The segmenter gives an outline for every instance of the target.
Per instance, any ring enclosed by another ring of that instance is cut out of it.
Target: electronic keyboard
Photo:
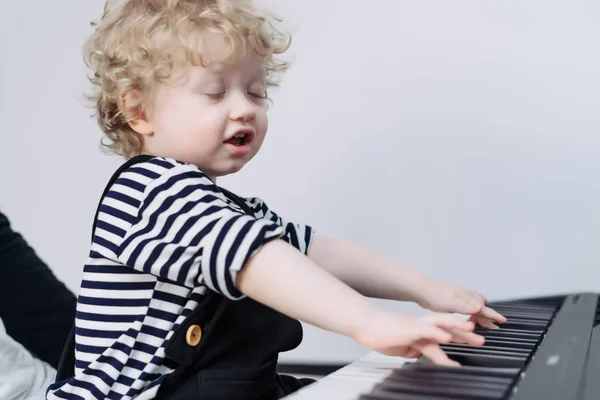
[[[373,352],[285,398],[291,400],[421,400],[468,399],[522,400],[600,400],[600,317],[599,294],[581,293],[539,298],[530,298],[493,302],[488,305],[507,317],[507,322],[496,329],[478,327],[474,330],[486,338],[485,344],[479,347],[462,344],[445,344],[440,346],[450,358],[461,363],[460,367],[435,366],[425,359],[407,359],[386,356]]]

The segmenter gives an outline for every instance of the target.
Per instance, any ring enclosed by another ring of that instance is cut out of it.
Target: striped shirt
[[[309,226],[284,221],[258,198],[243,198],[255,215],[248,215],[236,204],[227,198],[215,184],[195,166],[170,159],[155,157],[125,169],[109,189],[100,206],[89,258],[86,262],[78,300],[75,324],[75,350],[76,368],[74,377],[49,387],[46,399],[117,399],[128,398],[147,399],[154,398],[162,381],[176,366],[165,355],[165,347],[177,328],[196,307],[207,290],[213,290],[232,300],[239,300],[245,297],[235,286],[236,275],[252,255],[268,240],[283,239],[306,255],[314,232]]]

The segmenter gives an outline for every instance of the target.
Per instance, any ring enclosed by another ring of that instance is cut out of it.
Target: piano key
[[[536,344],[537,343],[518,342],[505,339],[495,339],[487,337],[485,343],[482,347],[492,346],[499,347],[514,348],[518,348],[531,351],[535,348]]]
[[[552,320],[554,314],[550,314],[546,315],[544,314],[528,313],[519,313],[507,312],[497,311],[499,312],[508,319],[519,319],[528,320],[545,324]]]
[[[466,374],[462,368],[456,368],[437,371],[402,368],[404,369],[394,370],[388,377],[388,379],[394,379],[398,376],[417,377],[422,377],[426,379],[451,379],[456,381],[458,380],[467,382],[469,381],[491,383],[509,384],[514,380],[514,375],[508,376],[501,376],[480,374],[472,375]]]
[[[519,308],[513,307],[506,307],[498,306],[494,307],[492,306],[495,310],[504,315],[509,315],[513,313],[518,314],[524,314],[527,316],[534,316],[537,318],[543,318],[549,320],[552,318],[556,311],[555,309],[539,310],[531,309],[520,307]]]
[[[504,323],[498,326],[505,329],[516,329],[533,331],[537,331],[544,330],[548,326],[550,321],[526,320],[507,317],[507,321]]]
[[[447,398],[453,398],[453,396],[459,396],[464,399],[497,399],[499,400],[503,398],[507,388],[501,389],[490,389],[483,387],[472,387],[468,389],[454,386],[444,386],[426,385],[415,383],[407,382],[389,381],[387,380],[378,385],[374,388],[383,392],[398,393],[423,394],[437,396],[447,396]]]
[[[449,350],[444,350],[448,357],[453,360],[456,361],[462,365],[469,366],[496,367],[500,367],[521,368],[525,366],[527,358],[525,357],[494,355],[489,355],[478,353],[466,353]]]
[[[431,373],[451,373],[464,374],[474,376],[483,376],[515,378],[521,370],[518,368],[513,368],[509,367],[503,368],[473,367],[469,366],[455,367],[442,366],[433,364],[428,360],[424,358],[420,358],[417,362],[408,362],[402,365],[402,370],[416,370]]]
[[[477,381],[465,379],[463,377],[451,376],[434,376],[403,374],[392,374],[380,384],[385,387],[388,383],[395,382],[403,382],[416,384],[421,386],[426,385],[433,387],[452,387],[461,388],[466,391],[468,391],[473,388],[480,388],[488,390],[505,391],[509,387],[513,380],[506,382],[495,382],[480,380]]]
[[[446,388],[453,388],[456,392],[469,393],[476,389],[480,390],[491,391],[502,393],[506,392],[510,386],[510,384],[487,383],[457,380],[445,380],[409,378],[404,379],[385,379],[379,386],[383,388],[398,387],[401,385],[408,385],[415,386],[417,389],[426,386],[437,389],[436,394],[443,395]]]
[[[399,357],[386,356],[375,352],[371,352],[364,356],[359,360],[340,369],[323,379],[285,398],[294,399],[299,396],[299,400],[356,400],[363,393],[367,393],[378,383],[382,381],[391,373],[393,368],[400,368],[404,365],[410,363],[414,363],[415,359],[407,359]]]
[[[519,338],[537,340],[542,336],[536,333],[521,332],[517,332],[508,330],[500,329],[487,329],[483,328],[485,329],[479,329],[475,332],[485,337],[486,336],[504,337],[511,338]]]
[[[519,333],[525,333],[534,334],[538,336],[542,335],[544,332],[544,330],[539,330],[521,329],[507,328],[503,327],[496,329],[486,328],[477,326],[474,330],[474,332],[479,333],[486,333],[491,332],[491,333],[499,331],[506,332],[510,332],[518,334]]]
[[[564,300],[557,300],[558,302],[557,304],[543,304],[526,301],[514,300],[508,300],[506,301],[500,301],[488,302],[488,304],[495,306],[511,307],[520,308],[525,308],[535,310],[542,310],[555,309],[560,306],[560,301]]]
[[[444,345],[439,346],[445,351],[452,351],[457,352],[472,353],[492,355],[503,355],[521,357],[527,358],[531,351],[523,351],[520,349],[518,349],[522,351],[517,351],[509,350],[505,348],[492,348],[488,346],[476,347],[477,346],[461,345],[459,344],[455,345],[449,344],[451,345]]]
[[[518,337],[513,337],[505,335],[499,334],[495,334],[489,333],[491,334],[487,334],[483,335],[486,340],[488,339],[495,340],[502,340],[517,343],[521,343],[533,345],[537,344],[538,340],[538,339]]]
[[[546,321],[550,320],[553,314],[553,313],[544,314],[540,313],[525,312],[515,311],[509,311],[495,310],[502,314],[506,317],[521,318],[525,318],[533,320]]]
[[[540,325],[545,326],[549,323],[548,322],[552,320],[551,318],[532,318],[529,316],[525,317],[508,314],[503,315],[508,319],[506,320],[511,320],[515,322],[516,323],[525,323],[536,324]],[[501,327],[505,324],[500,324]]]
[[[508,312],[514,311],[515,312],[521,312],[541,314],[551,314],[555,312],[558,308],[555,306],[539,306],[520,304],[516,303],[504,304],[488,303],[488,306],[497,310],[502,310]]]

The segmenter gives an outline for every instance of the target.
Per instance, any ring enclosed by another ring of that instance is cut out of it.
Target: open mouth
[[[238,132],[234,137],[224,142],[235,146],[243,146],[250,142],[252,138],[252,134],[249,132]]]

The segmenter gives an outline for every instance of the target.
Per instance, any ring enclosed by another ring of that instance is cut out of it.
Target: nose
[[[246,122],[254,120],[256,116],[256,109],[254,104],[248,99],[246,95],[242,94],[237,94],[239,95],[233,96],[232,102],[230,110],[230,119],[234,121],[239,121]]]

